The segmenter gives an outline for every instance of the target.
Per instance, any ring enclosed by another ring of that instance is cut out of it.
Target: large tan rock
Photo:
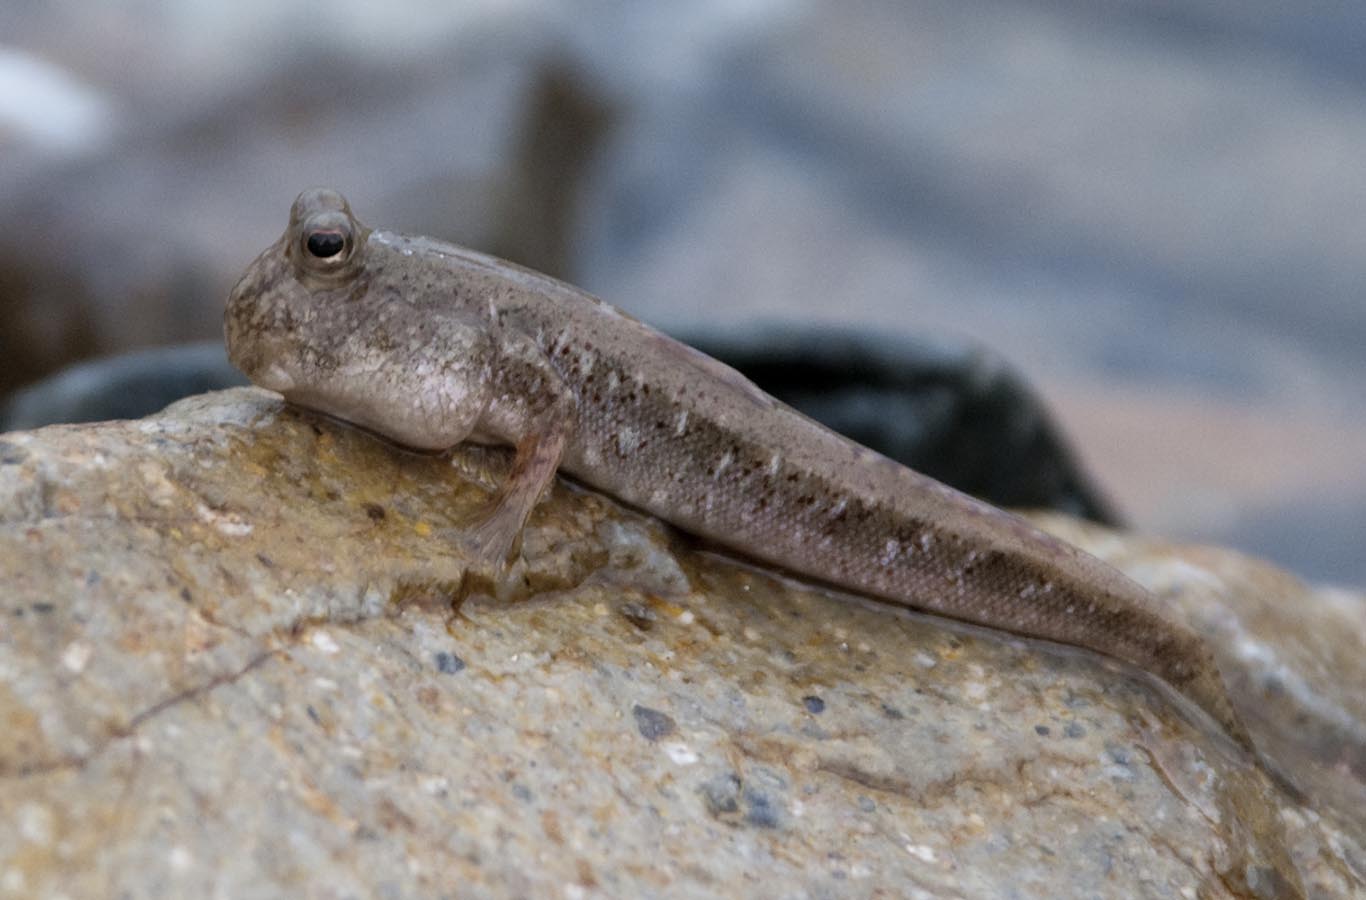
[[[467,573],[457,538],[507,457],[493,450],[420,457],[283,405],[266,392],[242,389],[188,399],[154,418],[0,436],[0,896],[837,896],[1089,897],[1350,896],[1362,890],[1362,598],[1313,592],[1252,562],[1208,551],[1161,548],[1057,520],[1048,522],[1168,594],[1206,631],[1239,635],[1228,656],[1242,704],[1283,776],[1274,781],[1185,716],[1167,692],[1092,656],[959,627],[799,585],[698,550],[672,531],[592,493],[561,485],[533,518],[514,577],[492,598],[485,575]]]

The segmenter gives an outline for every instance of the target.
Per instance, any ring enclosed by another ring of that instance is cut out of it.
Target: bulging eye
[[[336,285],[352,277],[363,268],[362,258],[368,232],[354,220],[343,198],[334,191],[316,189],[303,192],[292,207],[288,238],[288,254],[295,264],[297,273],[317,285]]]
[[[307,251],[314,257],[326,260],[340,255],[346,249],[346,237],[340,230],[317,230],[308,234],[305,243]]]

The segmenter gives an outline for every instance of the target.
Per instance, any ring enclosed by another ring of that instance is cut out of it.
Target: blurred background
[[[0,6],[0,396],[82,358],[219,336],[223,298],[243,266],[283,231],[290,201],[302,187],[325,183],[343,190],[364,222],[448,238],[564,277],[669,331],[744,329],[758,323],[832,323],[892,336],[939,335],[984,344],[1008,359],[1041,393],[1099,483],[1138,530],[1241,547],[1314,580],[1366,586],[1366,5],[1320,0],[838,0],[505,0],[278,3],[273,0],[5,0]]]

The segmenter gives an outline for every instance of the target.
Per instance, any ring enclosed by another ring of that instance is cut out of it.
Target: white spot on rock
[[[17,822],[19,834],[26,842],[42,846],[50,845],[53,841],[54,827],[54,818],[50,809],[37,803],[25,803],[18,809]]]
[[[310,635],[310,643],[314,648],[323,653],[331,655],[340,652],[340,647],[332,636],[324,630],[313,630]]]
[[[202,503],[196,506],[196,513],[200,520],[214,528],[221,533],[230,537],[241,537],[250,534],[253,530],[254,526],[244,520],[239,516],[233,513],[221,513],[213,510]]]
[[[672,762],[678,765],[691,765],[699,761],[699,755],[687,745],[680,742],[669,742],[662,745],[662,749]]]
[[[193,856],[189,850],[182,845],[178,845],[172,848],[168,856],[168,861],[171,868],[178,871],[185,871],[191,868],[194,861]]]
[[[423,792],[431,796],[443,797],[447,795],[449,791],[449,779],[444,776],[436,776],[424,779],[420,785]]]
[[[920,845],[907,843],[904,848],[909,854],[918,858],[923,861],[932,863],[937,861],[937,855],[932,847],[925,845]]]
[[[71,672],[79,674],[83,671],[93,654],[93,648],[88,644],[78,641],[72,641],[64,650],[61,657],[62,664]]]

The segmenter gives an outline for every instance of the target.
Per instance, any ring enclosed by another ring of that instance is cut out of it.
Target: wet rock
[[[1058,896],[1221,895],[1349,896],[1360,891],[1361,834],[1334,799],[1300,802],[1184,716],[1163,691],[1102,661],[813,589],[691,549],[683,537],[594,493],[561,485],[532,518],[522,555],[500,590],[462,557],[454,540],[508,463],[502,451],[407,454],[360,432],[285,407],[267,392],[241,389],[189,399],[150,419],[7,434],[0,478],[0,809],[0,885],[15,895],[443,895],[661,894]],[[1077,536],[1197,613],[1217,594],[1222,615],[1241,618],[1247,598],[1235,567],[1219,569],[1089,528]],[[1345,602],[1300,621],[1297,640],[1334,648],[1363,609]],[[1298,692],[1256,724],[1259,737],[1293,727]],[[1311,607],[1324,599],[1282,578],[1279,602]],[[646,630],[614,611],[629,603],[654,614]],[[1361,687],[1351,665],[1336,673],[1342,693]],[[1263,642],[1268,622],[1253,616],[1240,625]]]

